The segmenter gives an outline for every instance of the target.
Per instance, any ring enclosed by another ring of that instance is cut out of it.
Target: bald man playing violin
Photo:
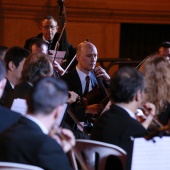
[[[98,54],[97,49],[95,45],[89,42],[85,41],[85,42],[80,43],[77,48],[76,58],[78,62],[77,66],[71,71],[67,73],[63,76],[61,78],[66,81],[66,82],[68,86],[69,90],[76,92],[80,97],[81,99],[86,97],[84,95],[86,87],[86,76],[89,76],[90,80],[89,83],[88,92],[92,90],[93,89],[98,88],[98,83],[96,78],[101,78],[105,87],[108,87],[110,77],[102,67],[98,66],[96,68],[97,57],[98,59]],[[101,113],[102,109],[104,108],[102,104],[94,104],[88,105],[88,100],[87,103],[81,102],[76,102],[72,104],[71,103],[71,108],[77,119],[81,122],[85,122],[87,118],[87,115],[93,115]],[[95,75],[91,72],[94,71]]]

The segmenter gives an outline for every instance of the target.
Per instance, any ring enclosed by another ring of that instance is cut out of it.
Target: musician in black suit
[[[6,68],[7,72],[6,76],[7,82],[5,87],[4,92],[0,100],[0,105],[4,106],[3,105],[7,95],[12,91],[13,91],[14,87],[19,83],[21,77],[21,73],[25,60],[29,54],[29,51],[23,48],[17,46],[13,46],[15,47],[12,47],[6,52],[4,60],[6,64]]]
[[[34,38],[40,38],[47,42],[48,46],[48,50],[54,50],[57,42],[60,36],[60,34],[58,32],[58,26],[57,22],[53,16],[47,16],[42,19],[40,29],[41,27],[41,33],[36,36],[26,40],[24,47],[25,48],[29,50],[32,42],[33,39],[34,41]],[[64,46],[62,45],[64,40],[62,37],[59,43],[60,44],[59,47],[58,51],[66,51],[66,54],[65,59],[67,59],[68,64],[72,59],[74,56],[76,52],[76,50],[69,42],[65,41],[65,45]]]
[[[4,107],[0,106],[0,133],[14,124],[20,119],[21,115],[18,113],[12,111]],[[6,82],[6,77],[5,79],[6,71],[5,66],[3,61],[0,58],[0,97],[2,96]]]
[[[15,87],[13,91],[7,95],[5,100],[4,102],[4,106],[10,108],[11,108],[12,104],[14,99],[20,98],[25,100],[35,82],[42,78],[46,76],[52,76],[53,72],[53,68],[52,64],[49,60],[47,55],[43,53],[33,53],[35,54],[30,54],[25,61],[21,75],[21,82],[17,85]]]
[[[100,77],[104,83],[107,88],[110,78],[110,77],[106,72],[104,69],[99,66],[95,67],[96,66],[97,58],[98,53],[96,48],[95,45],[89,42],[85,41],[85,42],[80,43],[77,48],[76,60],[77,58],[78,63],[74,70],[67,73],[63,76],[61,78],[66,81],[67,84],[70,91],[73,91],[79,95],[81,99],[86,96],[87,92],[91,91],[93,88],[97,88],[98,87],[98,83],[96,77]],[[88,117],[87,115],[91,115],[100,113],[104,107],[100,104],[96,104],[86,105],[85,103],[81,102],[73,102],[70,107],[77,118],[79,122],[85,122]],[[89,77],[88,79],[90,79],[88,84],[88,88],[85,87],[87,87],[87,77]],[[96,76],[92,73],[95,72]]]
[[[46,77],[35,84],[32,90],[29,94],[29,97],[27,101],[28,111],[24,118],[23,116],[18,123],[10,128],[0,135],[0,161],[5,161],[22,163],[29,164],[41,167],[47,170],[54,170],[58,169],[65,170],[70,170],[71,168],[67,155],[63,152],[67,152],[75,144],[75,140],[73,134],[69,130],[63,129],[59,129],[58,124],[61,118],[61,112],[63,112],[64,104],[68,98],[67,93],[67,88],[65,83],[61,80],[57,80],[51,77]],[[56,135],[58,132],[63,134],[64,138],[59,138]],[[68,141],[63,141],[65,137]],[[52,127],[55,130],[51,131]]]
[[[91,135],[91,139],[100,141],[113,144],[119,146],[124,149],[127,153],[127,169],[130,170],[130,162],[132,151],[132,142],[134,137],[142,137],[145,135],[146,131],[145,127],[147,127],[152,119],[150,115],[144,123],[144,127],[138,122],[135,115],[137,109],[142,106],[142,102],[144,91],[144,79],[142,74],[138,70],[131,68],[125,67],[117,71],[110,81],[110,90],[112,102],[115,102],[111,106],[109,110],[102,114],[97,121],[94,127],[93,131]],[[154,115],[155,113],[155,108],[153,104],[149,103],[145,103],[143,106],[151,113]]]

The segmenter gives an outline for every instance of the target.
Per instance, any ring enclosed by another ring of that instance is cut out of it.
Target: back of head
[[[43,53],[33,53],[35,54],[30,54],[26,60],[25,61],[22,72],[22,76],[21,77],[22,81],[28,82],[33,84],[38,80],[42,78],[47,76],[51,76],[53,73],[53,67],[51,63],[48,59],[48,56]]]
[[[18,46],[13,46],[15,47],[12,47],[7,51],[5,55],[4,60],[6,64],[6,68],[8,69],[8,65],[11,60],[15,65],[17,67],[18,67],[20,62],[30,54],[31,53],[27,50]]]
[[[32,114],[48,114],[50,113],[57,107],[64,104],[66,102],[67,98],[67,92],[68,90],[65,82],[59,79],[55,80],[57,79],[51,77],[47,77],[42,79],[36,83],[35,84],[30,94],[27,102],[28,104],[28,112]]]
[[[149,57],[145,62],[142,68],[140,68],[140,71],[144,74],[145,80],[145,95],[144,100],[147,101],[152,102],[156,107],[156,112],[157,114],[162,112],[166,107],[167,103],[170,103],[170,96],[169,92],[170,86],[170,65],[168,60],[167,59],[167,58],[157,55],[154,55],[156,56]]]
[[[0,81],[5,78],[6,74],[6,70],[4,61],[0,59]]]
[[[43,48],[43,46],[47,47],[45,48],[48,49],[48,45],[47,44],[43,39],[39,38],[33,38],[31,41],[29,48],[29,49],[31,53],[36,53],[33,51],[32,50],[33,45],[37,47],[38,48]],[[36,52],[38,52],[37,50]]]
[[[128,103],[132,101],[138,90],[144,91],[144,79],[142,73],[140,73],[137,69],[128,67],[122,67],[124,68],[120,68],[113,76],[110,81],[110,88],[111,96],[112,100],[116,103]]]

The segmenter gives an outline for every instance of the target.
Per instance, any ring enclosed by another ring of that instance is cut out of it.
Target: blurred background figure
[[[156,108],[156,114],[158,118],[159,121],[164,125],[166,125],[167,124],[169,119],[170,119],[170,91],[169,93],[170,87],[170,65],[167,59],[166,58],[159,55],[155,55],[153,56],[148,58],[139,69],[144,75],[145,83],[145,89],[144,98],[144,102],[147,101],[152,103],[155,104]]]
[[[39,38],[33,38],[30,43],[29,50],[31,53],[39,53],[37,52],[47,54],[48,49],[48,45],[47,44],[43,39]]]
[[[168,41],[164,42],[163,42],[159,45],[158,50],[158,54],[161,56],[166,57],[170,57],[170,42],[166,42]]]

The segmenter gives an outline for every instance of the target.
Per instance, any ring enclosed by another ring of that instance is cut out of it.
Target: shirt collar
[[[82,83],[84,80],[85,82],[86,76],[89,76],[83,72],[76,66],[76,69]]]
[[[30,120],[31,120],[38,125],[43,132],[44,134],[48,134],[49,132],[47,128],[46,128],[44,124],[34,117],[30,115],[26,114],[27,115],[23,115]]]
[[[134,113],[125,107],[121,106],[123,105],[115,104],[125,110],[127,112],[129,113],[127,114],[131,115],[129,116],[136,120],[136,117]]]

